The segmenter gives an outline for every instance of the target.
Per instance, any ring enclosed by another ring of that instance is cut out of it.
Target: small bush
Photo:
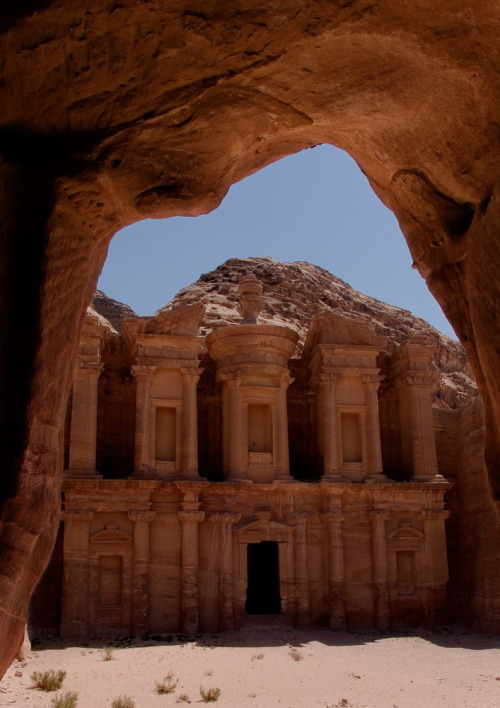
[[[210,669],[204,672],[204,676],[206,676],[211,677],[213,675],[213,671],[214,670]]]
[[[48,671],[40,672],[36,671],[30,676],[34,684],[34,688],[48,692],[57,690],[61,687],[66,675],[66,671],[62,671],[46,670]]]
[[[116,648],[112,647],[103,647],[100,651],[101,654],[104,661],[108,661],[113,659],[113,654]]]
[[[177,703],[183,703],[181,702],[191,703],[191,701],[188,695],[183,693],[181,695],[180,693],[176,700]]]
[[[290,655],[293,660],[295,661],[299,661],[303,660],[303,656],[298,650],[294,649],[290,651]]]
[[[256,654],[252,655],[252,660],[262,660],[264,658],[264,654],[262,653],[258,653],[260,654]]]
[[[135,701],[131,697],[126,695],[122,695],[112,701],[111,708],[135,708]]]
[[[56,695],[52,700],[52,704],[53,708],[74,708],[77,704],[77,698],[78,696],[76,692],[70,692],[65,693],[61,695]]]
[[[220,696],[220,688],[211,688],[207,690],[200,686],[200,694],[203,702],[207,703],[210,702],[216,702]]]
[[[162,682],[156,682],[156,692],[159,694],[169,694],[174,692],[176,687],[178,683],[178,679],[174,675],[172,671],[169,671]]]

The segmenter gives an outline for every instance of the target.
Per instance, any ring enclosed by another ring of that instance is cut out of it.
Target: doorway
[[[274,614],[279,614],[281,610],[279,566],[279,554],[278,543],[274,541],[263,541],[259,543],[251,543],[247,545],[247,568],[248,574],[247,597],[245,607],[246,613],[251,615]]]

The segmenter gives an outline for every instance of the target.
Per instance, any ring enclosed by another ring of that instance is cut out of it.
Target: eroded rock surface
[[[466,350],[484,401],[486,458],[490,487],[475,488],[477,500],[489,504],[500,495],[500,395],[498,325],[500,253],[497,236],[500,222],[499,151],[499,7],[493,2],[452,0],[440,7],[422,0],[407,4],[391,0],[332,3],[291,0],[265,7],[250,0],[234,4],[88,0],[83,6],[66,0],[7,4],[0,12],[2,70],[0,136],[2,191],[0,198],[4,251],[2,261],[2,331],[7,333],[2,362],[4,418],[1,425],[3,455],[0,570],[0,636],[12,638],[0,647],[0,667],[8,663],[21,643],[28,597],[48,558],[56,527],[61,466],[58,443],[81,321],[93,293],[110,237],[121,227],[140,218],[199,214],[214,209],[234,182],[281,157],[318,143],[331,143],[348,151],[363,169],[376,193],[397,215],[417,267],[451,321]],[[491,619],[491,600],[498,595],[497,515],[481,516],[485,534],[477,537],[473,517],[464,518],[463,533],[475,539],[471,556],[482,567],[470,589],[480,621]]]

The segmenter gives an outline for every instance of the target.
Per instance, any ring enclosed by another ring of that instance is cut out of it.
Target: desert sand
[[[400,632],[302,632],[292,628],[253,626],[237,632],[198,636],[193,639],[173,635],[148,639],[115,641],[111,660],[104,660],[101,643],[69,647],[58,641],[46,641],[29,653],[25,661],[14,661],[0,685],[0,706],[51,707],[54,694],[33,689],[30,677],[34,671],[61,669],[67,672],[60,694],[74,690],[78,695],[77,708],[104,708],[120,695],[132,696],[136,708],[152,708],[175,705],[183,693],[192,703],[201,702],[199,688],[220,688],[217,705],[259,708],[278,706],[282,708],[432,708],[437,707],[498,708],[500,704],[500,638],[477,635],[456,627]],[[171,671],[178,684],[171,694],[158,694],[154,688]]]

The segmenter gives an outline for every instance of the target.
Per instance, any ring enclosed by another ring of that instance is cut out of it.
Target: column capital
[[[61,513],[61,519],[66,522],[68,521],[85,522],[90,522],[94,515],[94,510],[63,510]]]
[[[385,509],[381,509],[379,510],[373,510],[369,512],[370,520],[375,524],[384,522],[390,518],[390,511]]]
[[[283,389],[285,389],[294,382],[295,379],[288,373],[290,372],[283,372],[280,376],[280,384]]]
[[[377,373],[363,373],[360,375],[367,389],[377,391],[380,385],[382,377]]]
[[[449,510],[443,509],[425,509],[421,512],[424,519],[434,521],[441,520],[445,520],[449,518],[450,514]]]
[[[78,357],[74,372],[74,378],[88,378],[99,377],[104,368],[104,365],[99,358],[91,359],[85,359]]]
[[[189,383],[196,384],[204,370],[203,368],[193,367],[181,367],[180,369],[182,377],[183,382]]]
[[[336,385],[341,376],[341,373],[327,372],[319,372],[315,378],[317,385],[322,386]]]
[[[286,516],[286,520],[290,523],[296,525],[296,526],[305,525],[308,520],[312,517],[312,512],[308,511],[295,511],[289,512]]]
[[[201,511],[189,510],[183,510],[178,512],[178,517],[181,522],[186,523],[186,522],[193,523],[201,523],[205,518],[205,512]]]
[[[209,514],[208,519],[215,523],[219,523],[234,524],[239,522],[241,518],[241,513],[235,512],[224,511],[222,512],[214,512]]]
[[[412,370],[405,372],[398,377],[397,382],[400,386],[406,387],[412,390],[421,390],[425,392],[431,392],[438,383],[439,381],[439,374],[432,370]]]
[[[329,523],[334,524],[341,524],[345,517],[341,510],[330,510],[323,512],[323,516]]]
[[[239,370],[237,371],[221,373],[218,373],[217,377],[219,381],[221,381],[233,386],[241,386],[241,371]]]
[[[131,510],[128,513],[128,517],[131,521],[136,522],[151,522],[154,520],[156,513],[153,511]]]
[[[145,365],[142,364],[138,365],[133,365],[131,368],[131,372],[135,379],[150,379],[159,367],[154,365]]]

